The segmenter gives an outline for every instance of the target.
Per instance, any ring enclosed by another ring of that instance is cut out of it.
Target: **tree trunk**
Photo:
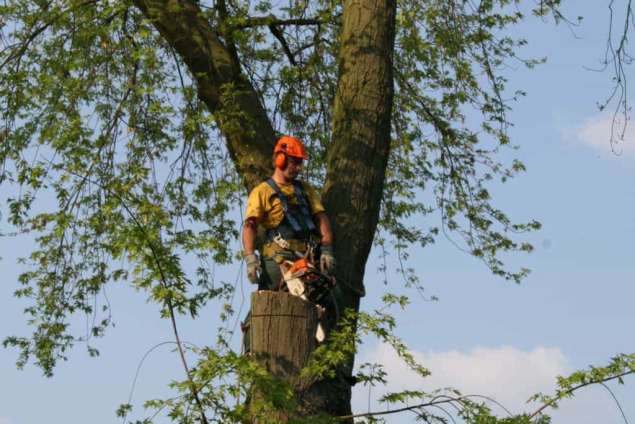
[[[343,23],[340,48],[338,89],[334,106],[332,143],[328,150],[327,165],[327,179],[324,190],[323,199],[334,229],[336,256],[338,260],[337,278],[359,295],[364,293],[363,279],[365,266],[373,241],[378,221],[390,146],[390,127],[393,96],[393,57],[396,7],[395,0],[346,0],[344,4]],[[357,303],[351,298],[349,306],[353,306]]]
[[[313,304],[302,299],[284,292],[259,291],[252,294],[250,334],[251,353],[254,359],[276,376],[285,380],[295,387],[301,387],[303,383],[299,377],[300,370],[307,365],[309,357],[316,347],[316,341],[315,337],[318,321],[317,310]]]
[[[284,380],[292,386],[298,407],[292,417],[281,411],[267,414],[267,418],[286,422],[289,418],[298,418],[319,415],[336,416],[343,415],[342,411],[350,411],[350,384],[342,378],[319,380],[300,378],[300,371],[307,365],[311,354],[318,345],[315,338],[318,321],[318,315],[314,304],[284,292],[261,291],[252,294],[252,300],[250,331],[250,348],[253,358],[275,376]],[[260,393],[252,393],[252,402],[264,395]]]
[[[336,410],[347,406],[348,398],[333,398],[332,381],[317,381],[307,378],[301,378],[300,372],[308,364],[310,356],[317,346],[315,337],[318,321],[318,315],[315,305],[284,292],[260,291],[252,295],[252,300],[250,331],[250,348],[252,357],[273,375],[289,383],[293,389],[297,403],[297,408],[291,416],[280,408],[276,412],[267,411],[267,420],[286,422],[291,418],[298,418],[321,414],[334,414],[333,405],[342,404]],[[251,395],[249,404],[254,424],[258,422],[258,407],[254,406],[260,399],[267,398],[267,394],[255,391]]]
[[[395,34],[396,0],[345,0],[343,9],[338,88],[334,106],[332,143],[328,150],[327,163],[327,177],[323,197],[324,203],[332,224],[335,238],[334,244],[337,261],[336,277],[341,290],[338,302],[340,311],[351,309],[358,312],[361,298],[365,292],[363,281],[366,263],[377,228],[390,146],[391,118],[393,103],[393,55]],[[354,357],[339,371],[340,378],[331,384],[328,393],[332,399],[344,399],[348,401],[329,404],[333,415],[342,416],[351,414],[351,387],[348,383],[353,371]]]

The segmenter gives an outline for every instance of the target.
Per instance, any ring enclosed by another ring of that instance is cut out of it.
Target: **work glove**
[[[249,254],[244,257],[246,263],[247,269],[247,277],[250,282],[254,284],[258,284],[260,275],[262,271],[260,261],[256,254]]]
[[[335,270],[336,262],[333,252],[332,246],[325,246],[321,246],[320,264],[320,268],[323,274],[332,275]]]

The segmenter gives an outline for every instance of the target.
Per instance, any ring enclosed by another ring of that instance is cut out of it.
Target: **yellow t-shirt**
[[[284,210],[281,202],[273,188],[272,189],[266,181],[260,184],[253,189],[248,198],[245,219],[254,218],[266,229],[276,228],[282,221],[284,217]],[[312,215],[325,211],[319,195],[312,186],[306,183],[302,183],[302,187],[307,199],[310,209]],[[277,184],[281,191],[287,198],[290,205],[297,205],[298,203],[295,193],[293,184]]]

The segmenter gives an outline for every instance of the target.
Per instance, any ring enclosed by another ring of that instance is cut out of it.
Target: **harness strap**
[[[278,196],[282,204],[285,215],[294,232],[301,232],[303,228],[294,216],[290,212],[289,202],[287,198],[273,179],[269,178],[267,181],[267,183],[275,192]]]
[[[307,198],[301,183],[296,180],[293,185],[295,190],[296,197],[300,206],[300,209],[305,219],[309,231],[314,232],[316,228],[311,216],[308,203]]]

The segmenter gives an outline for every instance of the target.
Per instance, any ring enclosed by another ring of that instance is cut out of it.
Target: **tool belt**
[[[288,247],[283,247],[278,243],[272,240],[269,241],[264,244],[262,250],[262,256],[266,258],[273,258],[274,260],[281,254],[296,252],[303,254],[307,251],[309,242],[305,240],[293,239],[289,239],[284,241],[288,243]]]

